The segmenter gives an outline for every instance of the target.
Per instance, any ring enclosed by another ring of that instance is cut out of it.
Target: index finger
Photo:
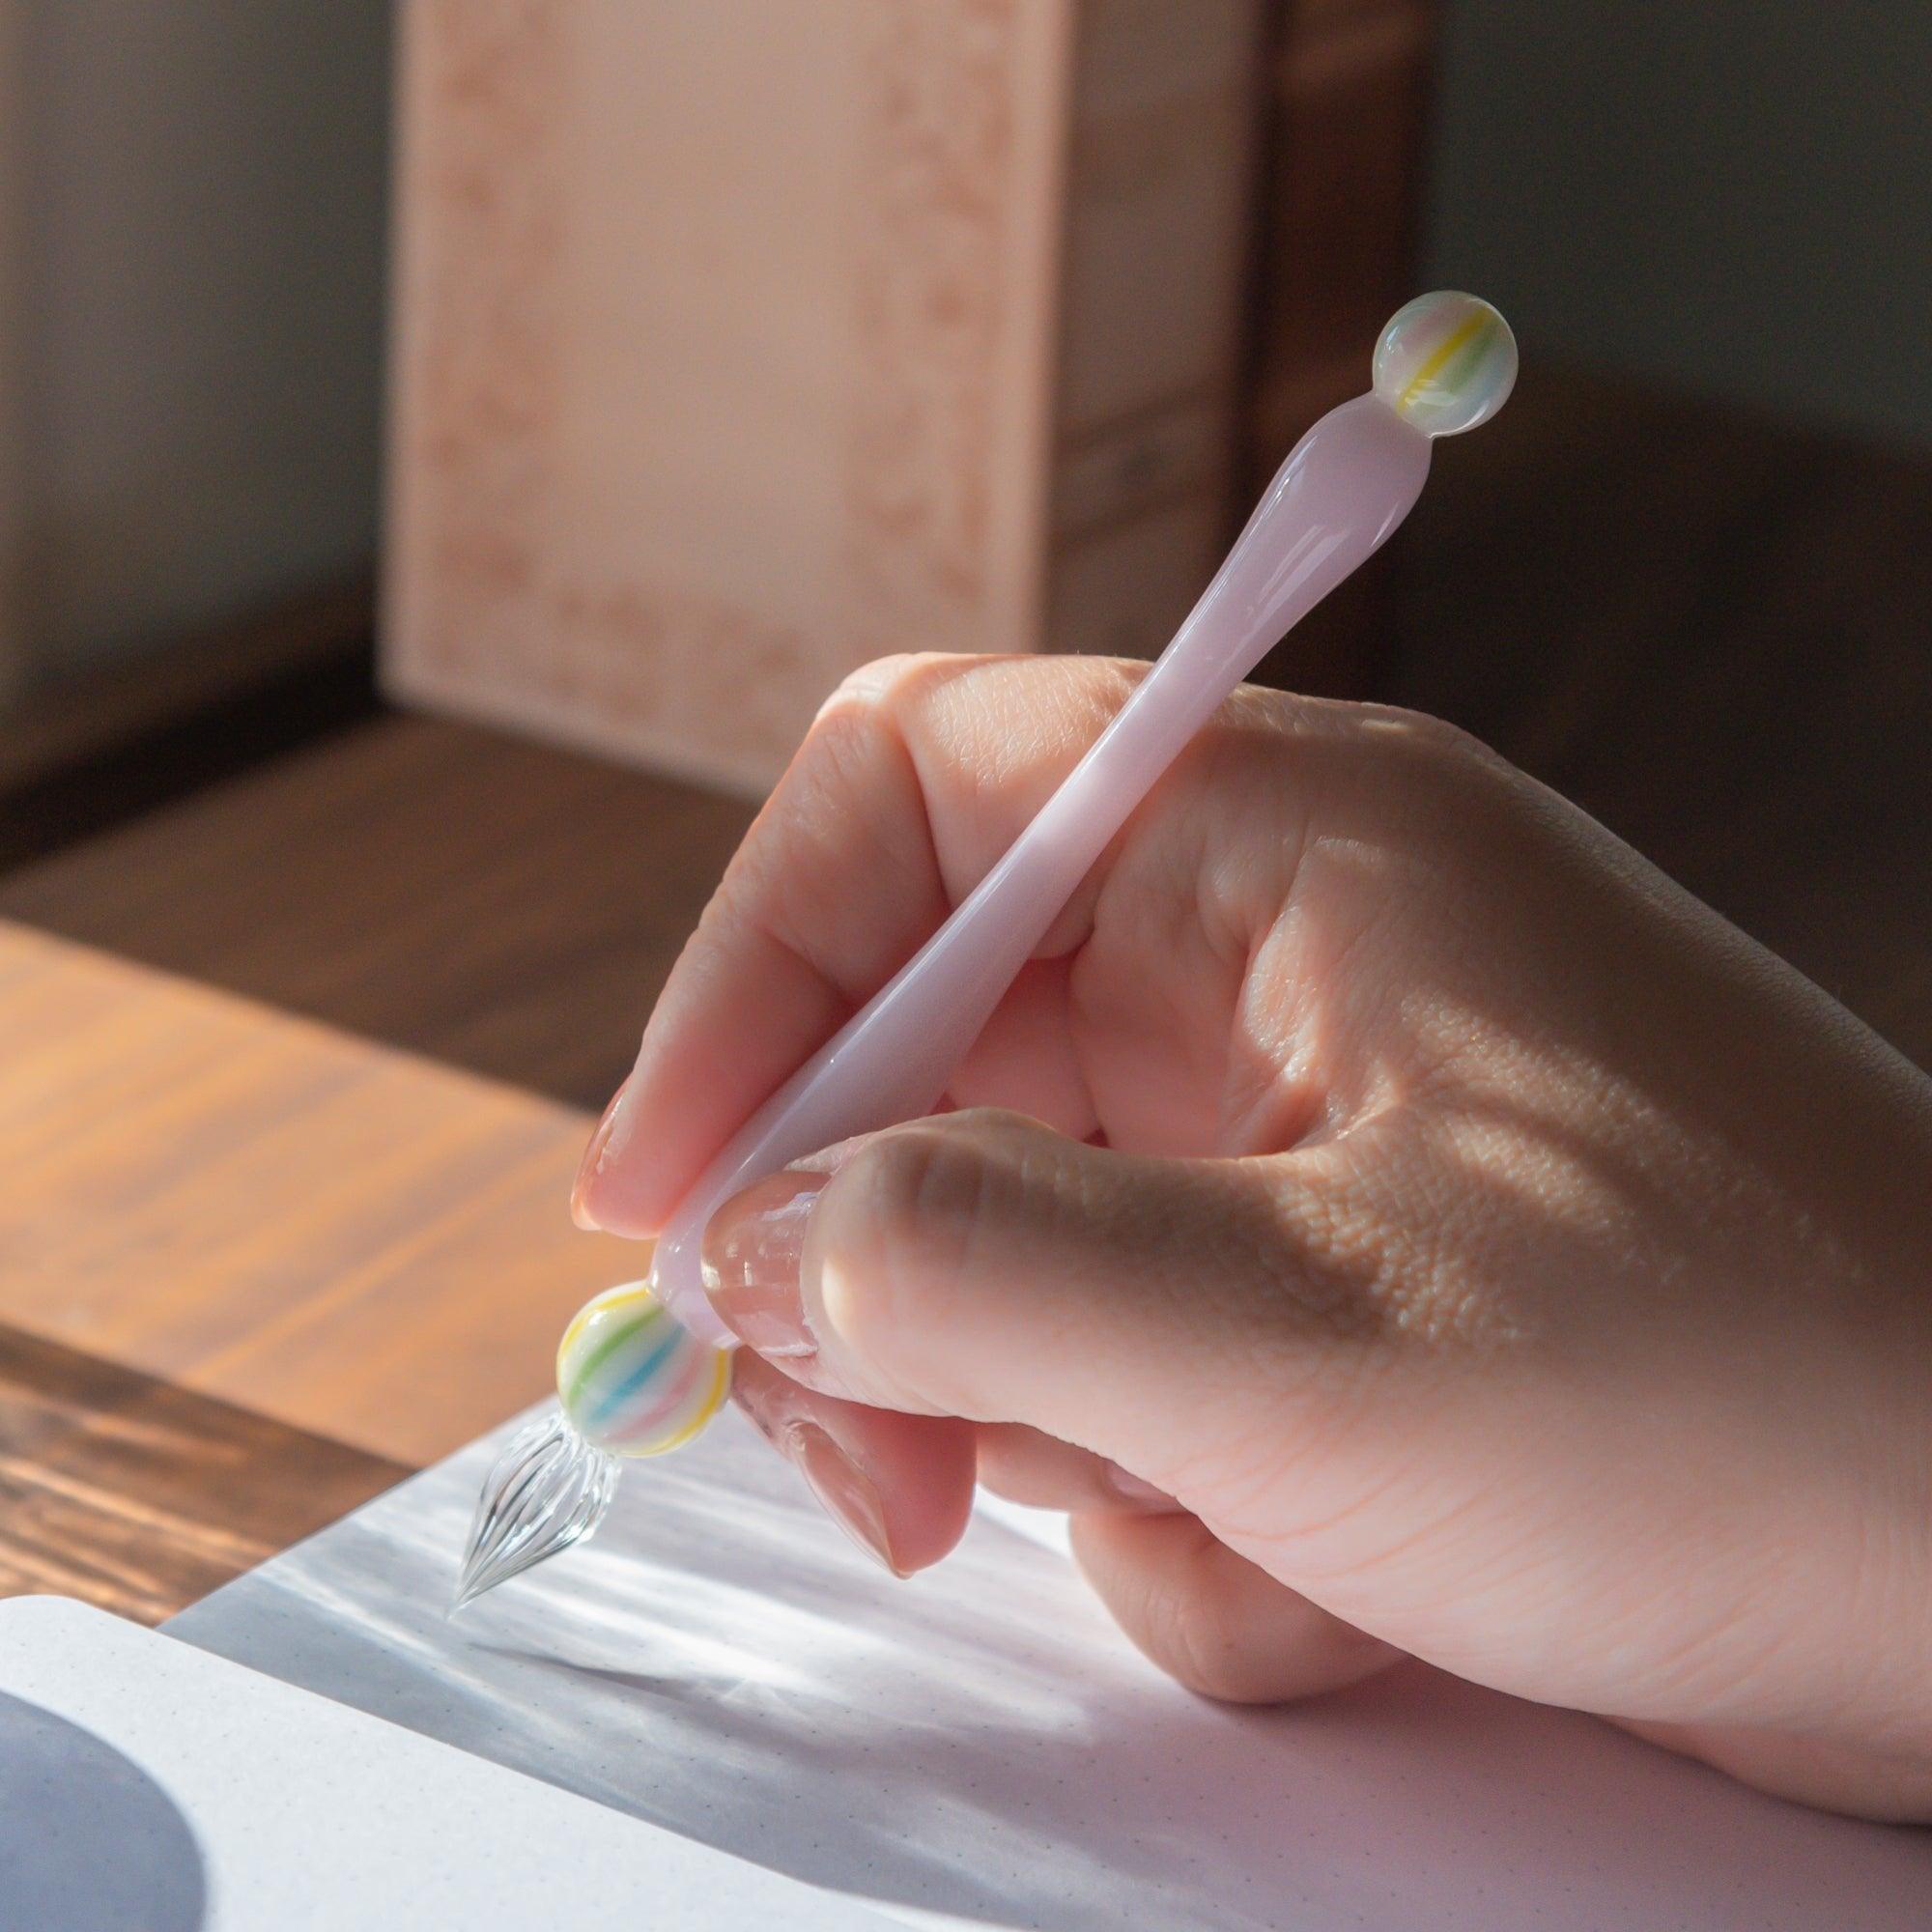
[[[638,1061],[587,1148],[572,1207],[582,1224],[639,1238],[655,1234],[720,1147],[765,1098],[901,966],[990,867],[1129,692],[1130,668],[1103,659],[923,657],[886,659],[850,677],[827,704],[740,848],[671,974],[645,1030]],[[1044,950],[1065,946],[1084,915],[1077,905],[1065,916]]]

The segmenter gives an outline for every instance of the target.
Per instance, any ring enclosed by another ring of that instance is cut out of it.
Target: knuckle
[[[1211,1700],[1234,1703],[1255,1700],[1255,1660],[1222,1599],[1208,1590],[1191,1590],[1170,1598],[1156,1640],[1157,1653],[1169,1672],[1187,1689]]]
[[[930,837],[919,781],[897,723],[888,707],[864,704],[822,713],[730,866],[706,916],[715,932],[753,925],[794,954],[839,978],[839,970],[827,962],[846,955],[827,935],[825,908],[862,890],[887,902],[911,894],[922,903],[932,895]]]
[[[786,777],[789,810],[812,804],[829,793],[841,795],[852,787],[853,780],[867,775],[882,748],[895,742],[897,734],[886,713],[876,703],[832,705],[821,711],[800,749]]]
[[[972,1135],[979,1119],[955,1117],[950,1124],[918,1124],[889,1136],[878,1150],[878,1197],[895,1258],[902,1267],[952,1278],[963,1268],[987,1208],[989,1191],[989,1165]]]
[[[843,1340],[867,1353],[891,1349],[895,1334],[910,1321],[930,1332],[937,1309],[967,1270],[988,1198],[988,1166],[953,1119],[949,1123],[922,1122],[886,1131],[850,1158],[828,1187],[821,1264],[826,1319]]]
[[[1487,744],[1463,727],[1435,715],[1396,706],[1362,706],[1362,715],[1378,724],[1381,738],[1397,740],[1453,765],[1482,766],[1499,762],[1499,756]]]
[[[1316,1178],[1304,1174],[1279,1189],[1275,1204],[1292,1260],[1293,1303],[1339,1342],[1370,1345],[1378,1357],[1423,1354],[1487,1357],[1521,1339],[1520,1323],[1480,1261],[1486,1201],[1470,1197],[1460,1176],[1430,1159],[1386,1150],[1379,1158]]]
[[[1458,724],[1430,714],[1382,705],[1356,706],[1352,743],[1366,774],[1376,776],[1381,784],[1394,781],[1428,812],[1447,806],[1469,807],[1521,785],[1521,773],[1484,741]]]
[[[869,661],[847,673],[820,706],[816,719],[822,721],[841,711],[870,707],[890,697],[904,679],[939,655],[935,653],[905,652],[889,654]]]

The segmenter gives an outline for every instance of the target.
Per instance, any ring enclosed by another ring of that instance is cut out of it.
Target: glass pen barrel
[[[1086,873],[1163,770],[1271,645],[1381,544],[1411,507],[1428,473],[1430,440],[1372,395],[1331,411],[1288,458],[1228,558],[1171,644],[1092,748],[984,879],[888,985],[758,1110],[700,1177],[660,1237],[650,1282],[660,1300],[696,1334],[724,1348],[733,1341],[702,1296],[698,1263],[702,1231],[722,1202],[761,1177],[839,1141],[930,1112],[954,1068]]]

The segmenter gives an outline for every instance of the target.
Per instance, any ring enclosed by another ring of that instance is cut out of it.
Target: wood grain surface
[[[634,1056],[643,1018],[753,810],[742,802],[476,727],[399,716],[331,741],[0,881],[0,915],[591,1110],[600,1110]]]
[[[641,1271],[637,1246],[577,1233],[567,1217],[568,1187],[589,1124],[582,1113],[48,937],[0,926],[0,1323],[401,1463],[429,1462],[546,1391],[558,1328],[587,1294]]]
[[[49,1592],[72,1596],[143,1622],[155,1624],[408,1475],[408,1467],[56,1345],[0,1328],[0,1596]]]

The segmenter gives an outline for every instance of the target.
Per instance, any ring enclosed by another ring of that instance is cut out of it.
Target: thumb
[[[705,1236],[706,1286],[722,1321],[800,1381],[875,1406],[1031,1425],[1160,1481],[1224,1441],[1292,1438],[1293,1410],[1354,1377],[1378,1329],[1376,1244],[1336,1233],[1349,1219],[1322,1198],[1321,1175],[1295,1156],[1247,1160],[1181,1160],[1126,1155],[1068,1139],[1018,1115],[975,1110],[908,1124],[841,1150],[836,1171],[774,1175],[724,1206]]]

